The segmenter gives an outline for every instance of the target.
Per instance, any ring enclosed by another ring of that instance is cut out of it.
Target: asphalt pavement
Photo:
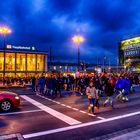
[[[58,97],[54,99],[52,99],[46,96],[42,96],[38,94],[33,93],[30,89],[10,89],[10,91],[13,91],[21,95],[21,104],[19,108],[7,113],[0,112],[0,139],[12,139],[10,140],[18,139],[23,140],[21,139],[36,140],[63,140],[61,139],[70,140],[81,140],[112,139],[110,140],[117,139],[121,139],[125,140],[131,134],[130,138],[136,139],[140,138],[140,136],[137,135],[140,129],[140,87],[135,87],[135,93],[129,95],[129,102],[123,103],[119,103],[114,99],[114,103],[115,109],[112,109],[109,105],[106,107],[101,107],[106,98],[101,98],[100,102],[101,106],[99,110],[95,107],[96,115],[87,112],[88,100],[86,96],[81,96],[77,94],[69,92],[63,92],[63,98]],[[121,135],[123,137],[117,137]]]

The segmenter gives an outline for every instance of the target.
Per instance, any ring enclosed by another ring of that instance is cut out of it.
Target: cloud
[[[75,45],[71,40],[71,37],[76,34],[82,34],[85,38],[85,42],[81,46],[81,59],[87,61],[96,62],[97,55],[101,57],[105,55],[110,56],[112,63],[116,62],[113,59],[117,57],[117,50],[118,44],[121,40],[140,35],[140,11],[139,9],[140,5],[140,1],[113,0],[99,0],[101,1],[93,0],[54,0],[19,0],[21,1],[13,0],[5,0],[1,1],[0,8],[0,26],[5,25],[9,26],[13,30],[12,34],[7,36],[7,42],[16,45],[35,45],[38,49],[47,50],[51,47],[54,51],[55,59],[66,61],[77,61],[77,51]],[[2,38],[0,38],[0,44],[2,44]]]

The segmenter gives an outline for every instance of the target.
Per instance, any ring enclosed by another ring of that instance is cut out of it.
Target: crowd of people
[[[4,85],[23,85],[31,84],[33,92],[36,92],[42,95],[49,96],[54,99],[58,96],[63,97],[62,91],[73,91],[70,93],[75,93],[81,95],[85,95],[88,97],[89,103],[88,111],[94,113],[94,109],[95,105],[98,109],[100,106],[99,101],[101,97],[105,97],[106,99],[104,103],[103,104],[104,108],[109,102],[112,108],[114,108],[113,98],[115,97],[113,96],[115,93],[117,101],[124,102],[129,101],[128,96],[129,93],[133,93],[134,89],[133,90],[133,85],[137,85],[140,84],[140,75],[138,74],[130,74],[126,73],[122,74],[110,74],[104,73],[100,74],[96,74],[92,73],[94,74],[86,74],[76,77],[70,74],[65,76],[61,74],[50,74],[46,76],[42,74],[42,76],[26,77],[10,77],[0,78],[0,82]]]
[[[133,84],[138,85],[140,80],[140,76],[137,74],[120,74],[119,76],[116,74],[98,74],[90,75],[86,74],[86,75],[75,77],[71,75],[64,76],[60,75],[50,75],[46,77],[45,76],[37,77],[32,77],[32,88],[34,92],[39,92],[39,94],[51,96],[53,99],[59,95],[59,97],[62,97],[62,91],[65,90],[69,90],[73,92],[77,93],[81,95],[87,95],[87,96],[89,100],[89,106],[88,108],[89,112],[95,113],[94,112],[94,106],[100,107],[99,103],[99,99],[105,95],[106,99],[103,105],[103,106],[107,106],[108,101],[113,109],[114,108],[113,99],[113,94],[116,93],[116,99],[121,102],[129,101],[127,94],[128,96],[128,94],[133,92]]]
[[[24,86],[28,84],[31,84],[31,81],[32,77],[10,77],[6,76],[8,77],[0,77],[0,85],[8,86],[19,85]]]

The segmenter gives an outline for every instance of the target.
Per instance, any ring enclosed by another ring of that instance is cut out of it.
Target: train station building
[[[1,49],[0,52],[0,77],[6,76],[7,77],[13,77],[17,76],[24,77],[36,75],[40,75],[43,73],[47,72],[48,68],[47,63],[47,52],[43,51],[39,51],[33,46],[34,47],[18,46],[7,45],[5,49]]]

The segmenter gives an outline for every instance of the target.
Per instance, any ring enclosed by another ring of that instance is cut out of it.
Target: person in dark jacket
[[[52,97],[53,99],[55,94],[56,82],[55,77],[51,75],[48,79],[47,81],[48,85],[48,88],[49,92],[48,90],[49,93]]]
[[[38,83],[40,94],[44,95],[44,91],[45,83],[45,76],[43,76],[43,73],[41,77],[39,77],[38,82]]]
[[[34,77],[33,76],[31,80],[32,84],[32,89],[34,93],[36,91],[35,86],[35,84],[36,78]]]
[[[109,102],[112,108],[114,108],[113,101],[113,97],[112,97],[114,92],[114,88],[113,84],[111,80],[108,80],[105,85],[105,91],[107,98],[104,103],[103,106],[105,107],[108,102]]]
[[[63,79],[59,76],[57,77],[56,78],[56,89],[55,93],[56,97],[59,92],[59,96],[62,97],[62,92],[61,92],[63,85]]]

